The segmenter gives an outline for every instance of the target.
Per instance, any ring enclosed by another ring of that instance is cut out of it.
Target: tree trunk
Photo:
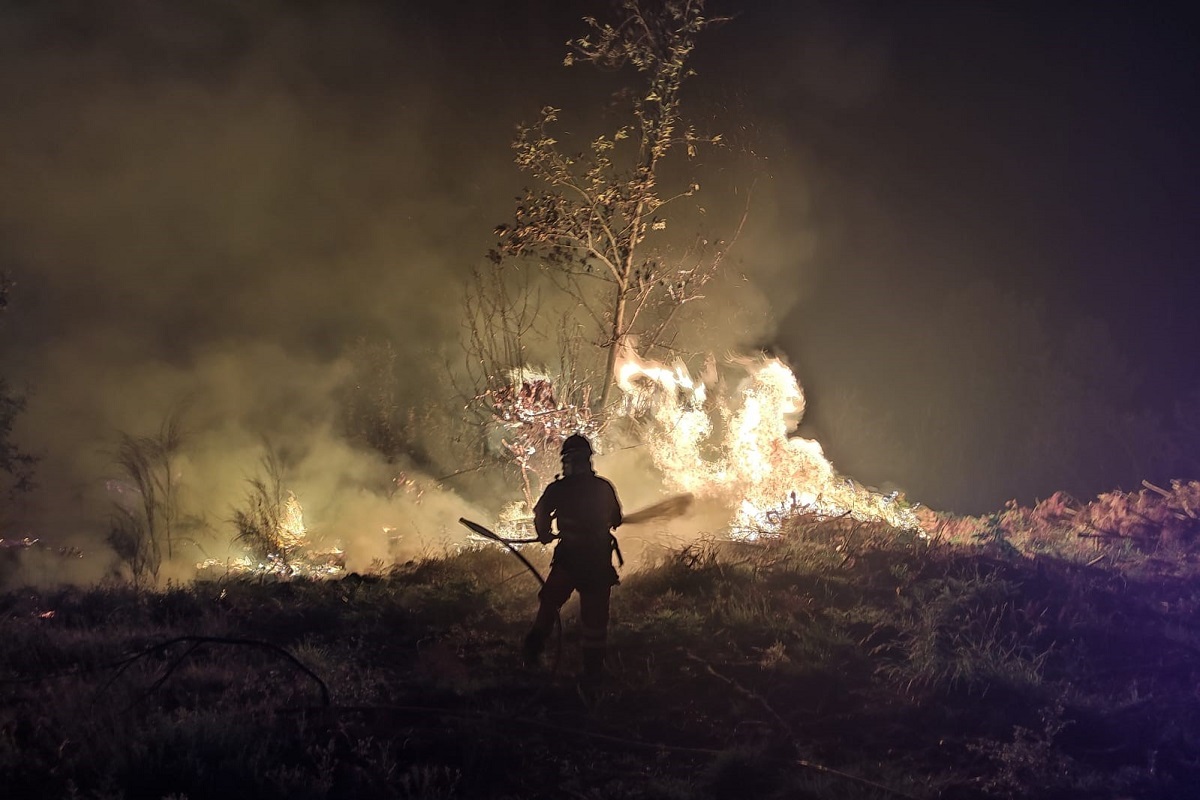
[[[606,365],[600,397],[598,409],[602,414],[607,407],[612,386],[614,382],[617,357],[626,336],[625,326],[626,294],[624,290],[618,290],[613,315],[613,321],[611,331],[612,335],[606,360]]]

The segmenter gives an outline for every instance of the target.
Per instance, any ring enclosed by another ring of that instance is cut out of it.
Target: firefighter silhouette
[[[554,626],[559,611],[574,590],[579,592],[584,678],[595,683],[603,677],[611,588],[619,582],[613,563],[613,554],[622,563],[613,529],[622,524],[622,511],[615,489],[609,481],[597,475],[592,466],[592,447],[587,438],[576,433],[565,440],[561,448],[562,475],[546,487],[534,510],[534,523],[539,541],[546,545],[555,540],[551,527],[553,522],[557,524],[558,540],[547,580],[539,593],[540,606],[533,625],[524,642],[523,656],[528,664],[536,663]]]

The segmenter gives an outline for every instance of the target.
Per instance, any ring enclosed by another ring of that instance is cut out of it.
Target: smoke
[[[85,550],[76,578],[93,581],[110,567],[105,538],[117,434],[150,435],[179,408],[189,440],[180,462],[190,510],[208,526],[202,545],[214,557],[229,546],[230,518],[269,443],[280,451],[314,537],[345,545],[355,568],[456,540],[451,522],[520,495],[514,486],[436,480],[473,465],[451,424],[463,405],[450,377],[460,365],[463,285],[489,246],[494,225],[509,219],[524,178],[510,162],[513,128],[547,102],[592,123],[608,88],[585,68],[561,69],[562,41],[582,31],[575,4],[466,2],[454,14],[418,4],[315,2],[96,3],[47,1],[5,5],[0,12],[0,268],[17,278],[0,344],[0,373],[29,400],[13,438],[40,457],[38,491],[22,498],[2,536],[32,536]],[[1019,341],[1024,364],[1053,352],[1022,378],[974,379],[971,391],[956,391],[979,351],[1001,365],[1005,343],[1044,321],[1004,294],[968,291],[977,275],[1008,277],[1030,249],[1011,249],[1000,197],[963,221],[954,143],[912,72],[903,25],[894,36],[856,4],[761,4],[707,35],[697,50],[698,75],[685,86],[685,111],[702,132],[722,133],[726,142],[680,167],[700,184],[699,207],[670,220],[680,250],[702,238],[731,242],[723,276],[681,318],[680,351],[726,354],[779,343],[796,364],[820,435],[836,466],[872,482],[898,480],[918,500],[953,506],[1007,500],[1007,490],[970,482],[979,454],[1022,437],[1070,445],[1058,424],[1079,394],[1096,396],[1094,374],[1055,378],[1072,359],[1050,333]],[[354,393],[410,415],[388,455],[365,446],[345,414]],[[630,510],[660,498],[637,451],[602,457]],[[354,353],[359,340],[391,347],[385,398]],[[1041,452],[1032,445],[998,458],[985,476],[1004,488]],[[917,171],[956,191],[922,203]],[[1037,252],[1016,278],[1052,273],[1055,262]],[[1045,471],[1020,490],[1053,492],[1062,473]],[[1053,381],[1053,415],[1036,402],[1039,381]],[[995,160],[972,172],[1012,173]],[[1111,415],[1095,414],[1088,430],[1107,426]]]
[[[1171,343],[1194,341],[1197,318],[1174,298],[1195,295],[1195,227],[1177,221],[1181,209],[1195,207],[1194,119],[1193,43],[1174,20],[1154,14],[1099,15],[1082,26],[1066,10],[1042,17],[1034,32],[1028,15],[1000,13],[987,5],[897,10],[885,3],[813,1],[748,5],[700,54],[702,76],[721,69],[736,74],[739,90],[707,97],[713,123],[758,170],[749,225],[762,221],[764,236],[743,235],[751,279],[768,292],[775,343],[790,357],[810,401],[803,435],[819,439],[838,470],[872,484],[897,483],[914,499],[944,510],[984,514],[1014,497],[1027,504],[1061,489],[1085,496],[1150,479],[1161,483],[1195,473],[1194,397],[1195,371]]]
[[[342,395],[357,376],[346,354],[358,338],[389,342],[397,357],[396,405],[453,404],[446,365],[456,362],[462,282],[486,247],[491,224],[506,213],[512,177],[506,158],[512,120],[492,112],[485,81],[479,98],[461,95],[462,74],[432,23],[371,4],[214,4],[25,4],[0,11],[0,105],[7,110],[0,148],[6,181],[0,191],[0,263],[18,280],[4,339],[4,375],[29,396],[15,437],[40,457],[37,492],[22,498],[19,520],[4,532],[83,549],[82,577],[102,574],[117,434],[149,435],[180,408],[187,440],[177,462],[188,513],[201,519],[193,562],[228,547],[232,509],[241,501],[269,441],[288,455],[288,486],[301,499],[313,534],[348,547],[351,567],[411,553],[447,537],[448,525],[471,506],[433,484],[414,466],[349,443],[340,414]],[[446,430],[413,430],[420,452],[444,454]],[[464,48],[478,44],[481,31],[466,29]]]
[[[452,377],[461,362],[462,290],[523,180],[509,160],[514,125],[549,101],[590,113],[596,74],[561,70],[561,42],[580,28],[577,11],[534,3],[523,25],[488,3],[463,16],[373,3],[214,3],[32,3],[0,10],[0,106],[8,110],[0,134],[0,264],[18,280],[3,339],[3,374],[29,398],[14,437],[40,457],[37,491],[22,497],[3,536],[30,536],[86,555],[27,578],[95,580],[117,567],[105,541],[120,473],[113,462],[119,435],[152,436],[169,416],[178,413],[186,439],[175,460],[190,540],[163,576],[185,576],[196,561],[230,553],[231,519],[269,446],[280,453],[314,541],[346,547],[350,569],[462,540],[453,522],[462,515],[481,517],[518,491],[483,480],[440,483],[435,479],[472,466],[451,423],[463,406]],[[728,351],[766,340],[772,333],[767,297],[745,278],[753,263],[748,248],[713,295],[733,299],[685,322],[690,347]],[[387,411],[410,417],[387,458],[348,431],[347,397],[371,393],[370,382],[388,382]],[[357,342],[386,343],[393,360],[385,377],[355,359]],[[744,195],[687,224],[697,232],[716,217],[732,232]],[[755,197],[756,215],[770,205]],[[744,192],[740,175],[728,186]]]

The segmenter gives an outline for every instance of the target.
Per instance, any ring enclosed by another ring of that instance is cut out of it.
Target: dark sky
[[[837,467],[872,484],[892,483],[932,506],[976,513],[1066,489],[1082,495],[1180,476],[1197,465],[1171,415],[1197,384],[1198,296],[1197,29],[1161,4],[977,2],[755,2],[717,4],[736,18],[701,41],[685,107],[704,128],[725,133],[730,147],[699,159],[710,221],[727,231],[752,186],[750,219],[730,262],[748,287],[714,301],[711,348],[771,347],[796,365],[811,409],[801,430],[820,438]],[[0,15],[0,264],[19,280],[3,339],[5,373],[30,392],[21,441],[43,455],[41,507],[83,516],[105,500],[89,496],[117,430],[151,431],[178,395],[201,396],[210,462],[227,452],[252,465],[261,434],[304,439],[314,463],[347,458],[321,432],[349,342],[360,336],[388,337],[407,371],[402,400],[440,393],[439,368],[456,347],[462,282],[523,184],[507,146],[515,126],[547,103],[589,111],[617,77],[560,68],[566,38],[583,32],[579,16],[606,13],[603,2],[280,2],[46,2],[6,4]],[[242,466],[211,493],[224,498],[250,468]]]
[[[1200,165],[1196,160],[1198,56],[1196,28],[1180,16],[1135,3],[1057,4],[986,3],[921,4],[872,19],[890,52],[887,76],[874,100],[834,123],[819,145],[845,180],[867,184],[903,234],[903,241],[888,242],[879,252],[906,251],[903,268],[890,271],[893,278],[937,285],[982,276],[1025,294],[1041,294],[1051,303],[1077,308],[1082,296],[1094,298],[1113,332],[1153,356],[1170,330],[1176,340],[1198,333],[1190,301],[1197,296],[1200,236],[1194,224],[1200,198]],[[1195,364],[1178,363],[1188,381],[1196,379]],[[806,127],[803,113],[793,120],[798,132]]]
[[[756,4],[727,30],[770,42],[796,31],[791,60],[811,77],[796,79],[783,44],[763,47],[750,59],[759,85],[756,110],[777,109],[778,142],[803,152],[817,190],[811,214],[820,239],[815,281],[782,321],[778,341],[798,362],[811,398],[810,420],[846,471],[879,481],[891,480],[942,506],[982,510],[1012,496],[1027,502],[1061,487],[1082,494],[1171,477],[1190,465],[1157,456],[1173,426],[1147,431],[1146,413],[1166,414],[1195,387],[1200,373],[1189,353],[1200,334],[1195,308],[1200,295],[1200,163],[1197,159],[1200,47],[1194,22],[1153,3]]]

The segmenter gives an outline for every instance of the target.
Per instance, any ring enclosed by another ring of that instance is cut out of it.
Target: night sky
[[[1172,422],[1152,434],[1130,416],[1166,415],[1197,386],[1198,368],[1190,353],[1198,339],[1200,167],[1197,162],[1198,30],[1182,18],[1136,4],[945,3],[880,13],[865,8],[847,25],[888,54],[876,93],[853,108],[810,110],[786,121],[789,140],[804,141],[836,190],[819,219],[836,229],[809,304],[802,303],[782,320],[780,340],[803,366],[817,419],[823,414],[820,385],[859,396],[866,414],[839,424],[864,427],[898,444],[890,455],[872,456],[870,441],[855,443],[842,461],[884,480],[894,456],[914,494],[978,511],[1011,496],[1027,502],[1060,487],[1082,494],[1176,476],[1195,462],[1165,464],[1156,436],[1173,436]],[[923,445],[899,433],[909,417]],[[894,395],[878,379],[893,381]]]
[[[810,420],[838,464],[852,474],[896,483],[940,505],[979,511],[1014,496],[1027,503],[1060,487],[1084,495],[1119,486],[1135,489],[1141,478],[1179,477],[1194,464],[1160,456],[1162,438],[1175,436],[1174,407],[1190,402],[1200,374],[1190,352],[1198,333],[1200,179],[1197,161],[1198,29],[1181,16],[1136,4],[933,3],[755,7],[724,33],[736,38],[738,27],[795,31],[802,48],[789,59],[799,70],[783,69],[790,46],[764,47],[751,58],[762,109],[788,110],[775,118],[778,142],[801,155],[814,195],[802,209],[818,237],[817,252],[804,271],[804,296],[781,317],[778,342],[798,364],[810,396]]]
[[[728,146],[696,161],[708,223],[726,236],[749,199],[750,215],[729,262],[736,290],[720,293],[706,317],[712,351],[722,354],[767,348],[795,365],[810,405],[800,432],[820,439],[837,468],[876,486],[895,486],[933,507],[980,514],[1013,497],[1027,504],[1062,488],[1082,496],[1192,475],[1200,371],[1192,351],[1198,339],[1200,167],[1197,160],[1200,43],[1196,27],[1162,3],[812,3],[757,1],[713,6],[736,17],[701,40],[684,110],[701,128],[725,134]],[[402,401],[452,400],[442,365],[456,357],[462,283],[525,182],[510,161],[513,128],[548,103],[603,121],[603,98],[621,77],[561,66],[566,38],[584,33],[579,17],[606,13],[601,2],[218,2],[188,3],[25,2],[0,8],[0,265],[18,280],[0,343],[4,375],[29,395],[17,441],[42,457],[39,493],[25,501],[28,531],[42,535],[85,528],[107,501],[99,491],[116,431],[150,432],[182,395],[190,399],[201,446],[192,468],[225,474],[203,490],[216,499],[236,494],[264,434],[290,443],[305,456],[310,484],[350,482],[375,470],[335,441],[327,420],[348,345],[361,336],[392,340],[405,371]],[[330,485],[326,512],[340,508]]]

